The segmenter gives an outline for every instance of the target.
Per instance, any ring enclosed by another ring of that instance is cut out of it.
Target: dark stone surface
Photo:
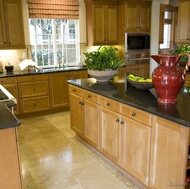
[[[177,98],[177,102],[175,105],[169,104],[158,104],[157,99],[157,94],[154,88],[148,90],[142,91],[144,90],[137,89],[130,85],[125,78],[117,77],[117,76],[109,83],[97,83],[95,79],[91,78],[88,79],[70,80],[67,82],[82,88],[96,93],[115,100],[122,103],[126,104],[150,113],[161,117],[179,124],[181,124],[185,126],[190,127],[190,115],[188,114],[190,111],[190,88],[186,91],[182,89]]]
[[[8,107],[8,106],[12,106],[16,105],[11,102],[1,102],[0,105],[0,129],[5,129],[13,127],[16,127],[20,125],[20,121],[14,116]]]

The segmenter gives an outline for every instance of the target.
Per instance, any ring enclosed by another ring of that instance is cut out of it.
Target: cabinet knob
[[[91,96],[89,95],[86,97],[91,98]]]
[[[34,104],[35,108],[37,105],[38,104]]]
[[[75,88],[74,90],[73,88],[73,92],[76,92]]]
[[[137,115],[134,113],[132,113],[133,118],[135,116]]]
[[[124,121],[121,121],[120,124],[124,124]]]
[[[119,122],[119,119],[116,119],[116,122]]]
[[[110,106],[110,103],[105,104],[108,106]]]

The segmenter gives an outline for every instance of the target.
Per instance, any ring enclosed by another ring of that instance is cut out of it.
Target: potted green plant
[[[85,52],[83,53],[85,57],[84,61],[88,70],[88,74],[92,77],[96,78],[98,82],[106,82],[108,81],[118,73],[118,69],[122,66],[123,66],[123,61],[119,58],[118,53],[118,49],[114,47],[108,46],[100,46],[97,50],[89,52]]]
[[[171,51],[172,54],[177,55],[181,54],[182,53],[190,53],[190,45],[181,45],[179,46],[175,49]],[[188,57],[186,56],[182,56],[180,59],[179,65],[182,67],[186,67],[185,66],[188,60]]]

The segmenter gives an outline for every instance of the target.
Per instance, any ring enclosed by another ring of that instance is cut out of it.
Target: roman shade
[[[59,19],[78,19],[79,17],[79,5],[78,0],[28,0],[28,4],[29,18],[42,18]]]

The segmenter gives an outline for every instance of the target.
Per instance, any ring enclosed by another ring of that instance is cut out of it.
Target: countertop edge
[[[75,81],[73,80],[68,80],[67,83],[68,83],[83,89],[86,90],[88,90],[97,94],[111,99],[119,102],[133,107],[152,114],[160,117],[172,122],[180,124],[187,127],[190,127],[190,122],[177,118],[174,117],[160,112],[153,110],[155,109],[150,109],[136,104],[134,103],[125,101],[121,99],[119,99],[113,96],[104,94],[100,92],[98,92],[92,89],[88,88],[88,89],[72,81]]]

